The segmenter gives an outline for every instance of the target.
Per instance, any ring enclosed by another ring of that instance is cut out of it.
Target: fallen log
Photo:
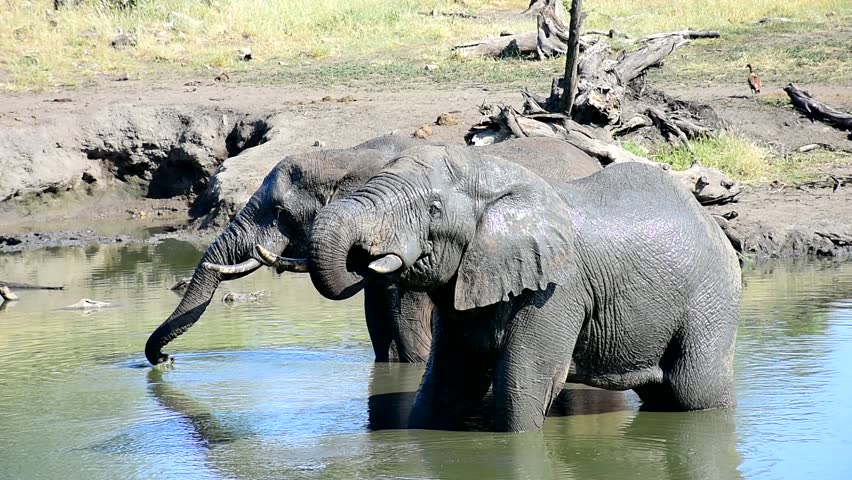
[[[796,109],[812,120],[818,120],[842,130],[852,131],[852,114],[845,113],[817,101],[807,92],[800,89],[791,82],[784,89]]]
[[[669,37],[681,37],[687,39],[718,38],[720,38],[720,32],[716,31],[709,31],[686,29],[684,30],[658,33],[644,36],[640,39],[643,41],[649,41]]]
[[[491,143],[504,140],[510,136],[522,137],[546,137],[560,139],[573,145],[598,160],[605,166],[613,163],[636,162],[661,165],[657,163],[634,154],[616,145],[601,138],[602,131],[584,126],[559,113],[551,113],[535,115],[522,115],[510,107],[501,107],[499,113],[475,126],[466,137],[467,142],[476,145],[483,145],[482,140],[487,138]]]
[[[50,286],[36,285],[24,283],[7,282],[0,280],[0,285],[4,285],[12,288],[19,289],[42,290],[63,290],[65,286]]]
[[[537,30],[513,35],[502,35],[456,45],[452,49],[455,54],[465,58],[478,57],[490,57],[494,58],[531,56],[540,59],[550,58],[565,55],[568,48],[568,32],[562,18],[561,7],[561,0],[542,0],[538,2],[533,2],[530,7],[524,14],[533,12],[537,14]],[[598,39],[587,36],[579,39],[580,50],[584,49],[598,41]]]

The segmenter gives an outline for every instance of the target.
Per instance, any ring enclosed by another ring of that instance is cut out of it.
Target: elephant
[[[310,239],[308,264],[312,282],[322,295],[334,301],[350,297],[378,277],[407,290],[425,292],[434,305],[432,348],[409,422],[411,428],[458,428],[491,387],[496,404],[493,421],[497,431],[521,431],[541,428],[547,410],[574,368],[570,381],[610,390],[635,390],[646,410],[693,410],[734,406],[733,356],[741,291],[740,268],[735,252],[713,219],[663,169],[636,163],[616,165],[567,183],[548,181],[520,165],[484,153],[456,147],[420,146],[407,150],[349,196],[332,201],[316,215]]]
[[[220,282],[245,276],[265,265],[284,271],[306,272],[307,239],[315,214],[327,203],[354,191],[402,150],[426,143],[409,137],[386,135],[369,140],[353,147],[288,156],[276,165],[247,203],[203,254],[175,311],[149,336],[145,349],[146,358],[153,365],[172,361],[172,357],[162,352],[163,347],[190,328],[203,314]],[[396,286],[378,281],[365,289],[365,315],[376,361],[422,362],[427,358],[431,342],[432,306],[427,295],[414,292],[401,292]],[[519,139],[480,149],[498,155],[506,155],[557,180],[566,180],[586,176],[602,168],[597,161],[567,143],[551,139]]]

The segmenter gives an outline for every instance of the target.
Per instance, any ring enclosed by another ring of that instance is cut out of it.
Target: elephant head
[[[265,265],[281,271],[306,272],[307,239],[317,211],[337,196],[342,195],[361,185],[399,151],[417,143],[411,139],[385,135],[348,149],[323,151],[287,157],[277,164],[248,202],[204,253],[177,308],[149,337],[144,351],[148,360],[153,365],[169,361],[170,357],[162,352],[162,348],[192,326],[204,312],[220,282],[245,276]]]
[[[355,192],[330,204],[317,215],[310,241],[310,273],[315,286],[326,298],[343,299],[355,294],[371,276],[390,276],[405,289],[431,291],[454,282],[453,307],[459,311],[507,300],[525,289],[540,290],[564,280],[563,265],[572,256],[573,230],[565,203],[547,182],[518,164],[459,147],[420,146],[405,151]]]

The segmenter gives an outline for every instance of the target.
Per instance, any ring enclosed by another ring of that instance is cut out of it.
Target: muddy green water
[[[160,372],[147,367],[142,351],[148,333],[168,315],[179,300],[167,287],[191,272],[201,252],[184,242],[151,245],[54,249],[0,257],[0,278],[18,282],[66,284],[65,292],[18,291],[21,300],[0,310],[0,479],[51,479],[458,478],[603,479],[852,478],[852,264],[817,262],[768,264],[747,272],[737,351],[738,407],[733,412],[659,413],[639,412],[635,395],[574,387],[566,390],[541,432],[514,435],[479,432],[408,431],[402,428],[423,368],[406,365],[373,365],[359,298],[344,303],[322,300],[306,278],[261,272],[221,287],[203,320],[166,350],[178,356],[175,368]],[[218,301],[226,291],[247,292],[264,289],[273,295],[264,303],[229,307]],[[85,297],[115,303],[116,307],[89,313],[55,310]]]

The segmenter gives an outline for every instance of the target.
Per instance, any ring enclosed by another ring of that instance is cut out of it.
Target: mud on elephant
[[[378,277],[398,283],[402,289],[426,292],[435,306],[432,350],[409,424],[416,428],[457,428],[491,386],[496,401],[495,425],[498,430],[521,431],[540,427],[550,405],[563,386],[571,363],[576,367],[571,380],[611,390],[635,389],[646,409],[691,410],[734,405],[733,355],[740,296],[740,272],[736,254],[718,226],[691,196],[659,168],[638,164],[617,165],[567,184],[550,183],[519,165],[464,148],[427,146],[408,150],[350,196],[334,201],[318,213],[310,239],[310,271],[315,287],[328,299],[348,298]]]
[[[245,276],[265,265],[284,271],[304,272],[306,268],[307,236],[317,212],[333,199],[344,197],[362,185],[388,162],[405,149],[425,143],[410,138],[384,135],[348,149],[330,150],[290,156],[279,162],[245,206],[204,253],[177,308],[150,336],[146,345],[146,356],[153,365],[171,360],[162,351],[163,347],[190,328],[203,314],[220,282]],[[431,346],[433,305],[427,295],[419,292],[410,292],[378,279],[365,289],[365,317],[377,361],[398,360],[408,362],[426,361]],[[567,180],[590,175],[601,168],[597,161],[567,143],[551,139],[519,139],[481,148],[482,151],[506,157],[557,180]]]

